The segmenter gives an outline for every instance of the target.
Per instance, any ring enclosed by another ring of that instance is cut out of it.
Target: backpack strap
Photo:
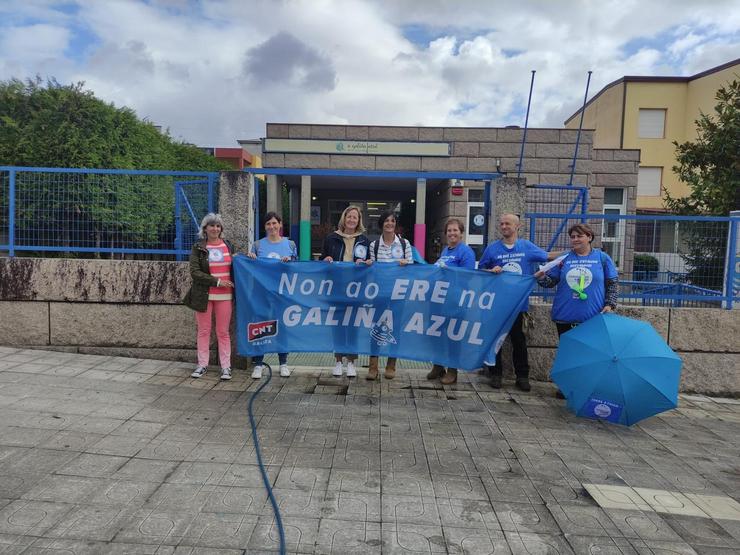
[[[380,237],[373,242],[373,246],[374,260],[377,261],[378,252],[379,248],[379,245]]]
[[[293,258],[297,259],[298,257],[297,249],[296,244],[293,240],[289,240],[289,247],[293,256]]]
[[[409,249],[410,244],[408,240],[399,236],[403,244],[404,259],[406,258],[408,247]],[[413,255],[412,257],[412,262],[413,260]]]

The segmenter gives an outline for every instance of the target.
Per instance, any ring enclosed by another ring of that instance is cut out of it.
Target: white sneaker
[[[332,375],[335,377],[342,377],[343,371],[343,366],[341,361],[337,362],[334,369],[333,368]]]
[[[206,372],[208,368],[200,366],[195,369],[191,375],[192,378],[199,378],[203,376]]]
[[[347,365],[347,373],[346,373],[348,378],[357,376],[356,368],[355,367],[354,362],[350,361],[349,361]]]
[[[291,374],[291,372],[287,365],[288,364],[281,364],[279,368],[281,377],[289,377]]]
[[[231,373],[231,369],[229,368],[222,368],[221,373],[221,375],[220,379],[223,380],[229,380],[232,378]]]
[[[261,379],[262,377],[263,367],[264,369],[263,365],[259,364],[254,367],[254,368],[253,372],[251,376],[253,379]]]

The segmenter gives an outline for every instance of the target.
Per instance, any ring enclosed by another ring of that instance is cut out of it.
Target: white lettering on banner
[[[379,294],[379,286],[373,282],[365,284],[364,291],[362,288],[362,282],[357,281],[349,282],[346,288],[346,294],[348,298],[358,298],[362,292],[365,299],[372,300]]]
[[[313,307],[309,309],[302,325],[312,325],[310,324],[318,325],[322,325],[321,316],[321,311],[320,307]]]
[[[480,322],[475,322],[470,326],[470,322],[466,320],[460,320],[453,318],[448,321],[446,317],[435,315],[430,316],[431,324],[425,330],[424,314],[416,311],[411,317],[406,325],[403,329],[403,332],[434,336],[438,337],[442,335],[439,330],[447,321],[446,334],[448,339],[459,342],[463,341],[467,334],[467,342],[476,345],[481,345],[482,341],[479,336],[481,326]],[[457,331],[454,328],[459,324]],[[468,334],[468,327],[470,327],[470,333]]]
[[[432,336],[441,337],[442,333],[438,329],[444,324],[445,318],[441,316],[437,315],[431,315],[431,319],[432,323],[430,327],[426,330],[426,335]]]
[[[400,300],[404,299],[409,283],[409,279],[396,279],[394,283],[393,289],[391,295],[391,300]]]
[[[293,274],[292,281],[288,277],[286,273],[282,273],[280,279],[278,291],[280,295],[284,295],[284,288],[287,289],[288,294],[292,295],[294,293],[297,279],[297,274]]]
[[[447,293],[448,288],[450,284],[449,282],[441,281],[436,281],[434,287],[430,300],[435,303],[444,304]]]
[[[467,308],[471,308],[475,297],[475,292],[472,290],[463,290],[460,295],[459,306],[462,307],[467,304]],[[468,299],[466,302],[466,298]]]
[[[487,292],[483,292],[479,297],[478,304],[480,309],[487,310],[491,310],[495,296],[495,293]]]
[[[358,307],[354,325],[356,327],[360,327],[361,322],[365,327],[370,328],[374,325],[373,319],[375,312],[375,307]]]
[[[430,287],[429,282],[421,280],[414,280],[409,297],[409,300],[413,301],[416,300],[423,302],[425,302],[425,294],[429,291]]]
[[[422,313],[416,312],[411,317],[409,321],[402,331],[410,333],[424,334],[424,322]]]
[[[320,280],[318,295],[331,295],[333,287],[333,280]]]
[[[342,326],[348,326],[352,316],[353,310],[354,307],[350,306],[346,308],[345,314],[342,322]]]
[[[328,310],[327,312],[326,323],[327,326],[336,326],[340,323],[339,322],[333,318],[336,308],[337,307],[331,306]]]
[[[298,325],[300,323],[301,313],[301,307],[297,305],[291,305],[284,310],[283,317],[283,322],[286,326],[290,327]]]
[[[365,297],[370,300],[374,299],[379,293],[379,286],[374,282],[366,285],[365,292]]]
[[[459,321],[455,318],[451,318],[449,322],[447,328],[447,334],[449,338],[455,341],[460,341],[464,336],[468,326],[468,321],[464,320],[460,321],[460,325],[457,332],[454,331],[456,323]]]
[[[390,309],[386,309],[377,320],[378,323],[385,323],[391,331],[394,329],[393,320],[393,311]]]
[[[414,312],[404,327],[402,332],[435,337],[446,336],[449,340],[459,342],[465,341],[473,345],[482,345],[484,341],[480,337],[481,323],[455,318],[449,318],[439,315],[430,315],[428,326],[425,321],[424,314],[420,312]],[[303,308],[299,305],[291,305],[285,309],[282,320],[284,325],[288,327],[294,327],[298,325],[315,325],[338,326],[339,320],[335,317],[337,310],[335,306],[328,307],[324,316],[320,307],[312,307],[303,314]],[[356,313],[353,307],[346,307],[342,321],[343,326],[372,328],[378,324],[383,323],[394,330],[393,312],[391,309],[384,309],[379,318],[375,319],[376,308],[371,306],[357,307]]]
[[[286,273],[282,273],[279,282],[278,293],[283,296],[286,290],[288,295],[294,295],[298,278],[298,273],[294,273],[290,278]],[[299,287],[300,293],[304,295],[311,295],[314,291],[316,287],[314,280],[310,279],[303,279]],[[333,287],[333,280],[322,280],[319,282],[318,295],[331,295]]]
[[[489,292],[482,292],[477,300],[478,307],[483,310],[491,310],[495,296],[495,293]],[[460,296],[459,305],[461,307],[471,308],[475,301],[475,290],[463,290]]]
[[[350,298],[358,298],[361,288],[361,282],[354,281],[349,283],[346,288],[346,296]]]
[[[312,294],[315,288],[315,284],[313,280],[302,280],[300,287],[300,292],[304,295],[308,295]]]
[[[474,322],[473,324],[468,342],[474,345],[483,345],[483,340],[479,336],[481,326],[481,322]]]

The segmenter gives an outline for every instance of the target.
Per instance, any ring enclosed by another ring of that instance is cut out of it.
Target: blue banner
[[[480,368],[485,360],[493,360],[494,352],[499,348],[534,284],[534,278],[509,273],[493,274],[489,272],[424,265],[375,264],[368,266],[348,263],[296,262],[285,263],[237,256],[233,261],[236,282],[237,344],[240,355],[251,356],[280,352],[325,352],[358,353],[426,361],[470,371]]]

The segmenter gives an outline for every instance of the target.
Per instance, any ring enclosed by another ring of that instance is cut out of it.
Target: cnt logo
[[[272,321],[267,321],[252,323],[248,323],[248,342],[254,341],[268,337],[276,336],[278,327],[277,320],[270,320]]]

